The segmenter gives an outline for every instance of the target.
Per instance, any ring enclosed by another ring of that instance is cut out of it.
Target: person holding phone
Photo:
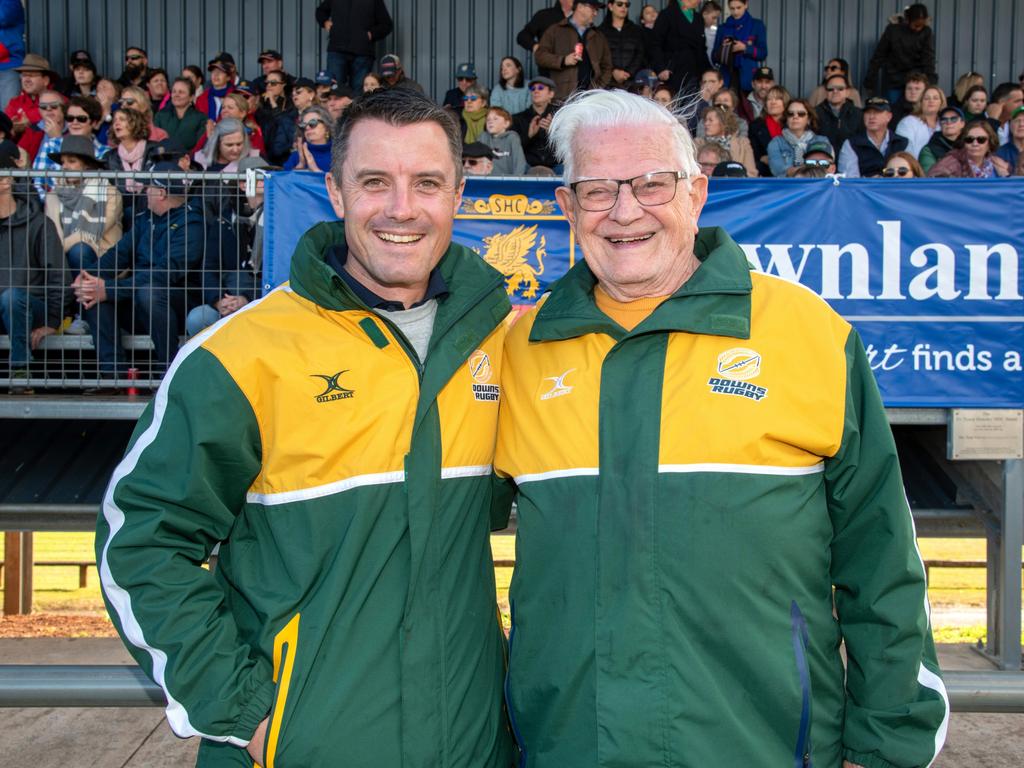
[[[597,14],[604,5],[597,0],[576,0],[571,15],[545,31],[535,52],[535,60],[538,66],[549,71],[549,75],[555,84],[555,98],[565,100],[573,91],[606,87],[612,80],[613,67],[611,52],[607,39],[601,32],[593,27]]]
[[[729,0],[728,5],[729,15],[718,28],[712,59],[720,67],[726,87],[739,88],[745,93],[752,91],[752,81],[755,70],[767,56],[766,29],[763,21],[754,17],[749,13],[747,0]]]

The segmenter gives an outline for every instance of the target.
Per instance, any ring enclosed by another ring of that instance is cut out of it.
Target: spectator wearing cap
[[[48,217],[36,215],[26,196],[13,194],[15,180],[9,176],[0,176],[0,330],[6,331],[10,338],[11,392],[16,393],[27,391],[28,367],[34,350],[45,336],[55,333],[63,319],[65,260],[56,229]],[[10,145],[0,155],[0,170],[17,168],[15,154]]]
[[[652,98],[654,89],[660,81],[654,71],[650,69],[643,69],[636,74],[633,81],[633,87],[639,89],[635,91],[646,98]]]
[[[348,85],[334,84],[327,94],[325,106],[334,126],[340,125],[344,119],[345,110],[351,105],[354,95],[351,88]]]
[[[163,130],[173,139],[185,147],[194,147],[206,131],[207,116],[193,106],[195,87],[191,79],[179,76],[171,85],[169,104],[155,115],[154,124]]]
[[[296,141],[297,148],[284,164],[284,170],[305,170],[323,173],[331,168],[332,131],[333,128],[329,114],[322,106],[316,105],[308,107],[300,112],[298,127],[300,134]]]
[[[186,304],[184,287],[187,273],[201,264],[205,240],[203,215],[187,202],[185,183],[175,162],[164,161],[150,166],[147,170],[160,175],[146,182],[145,192],[148,205],[136,218],[134,226],[100,259],[95,272],[82,270],[72,283],[76,299],[81,305],[93,337],[101,377],[111,379],[128,364],[118,348],[119,326],[128,331],[141,330],[149,334],[154,343],[154,367],[159,370],[168,366],[177,348],[177,339],[183,328]]]
[[[312,79],[301,77],[295,81],[292,93],[292,101],[296,109],[300,111],[309,107],[320,104],[316,89],[316,84]]]
[[[477,83],[477,74],[473,62],[458,64],[455,74],[456,86],[447,91],[442,102],[442,106],[451,109],[457,113],[463,110],[463,99],[469,88]]]
[[[148,55],[145,49],[135,46],[130,46],[125,50],[124,68],[117,81],[122,87],[141,86],[149,76]]]
[[[123,235],[122,220],[123,207],[121,194],[106,178],[63,177],[45,197],[45,213],[55,226],[72,275],[77,275],[80,270],[95,271],[99,258],[118,242]],[[87,171],[101,169],[105,165],[94,153],[92,141],[83,135],[67,135],[59,151],[50,156],[56,166],[66,171]],[[88,333],[78,318],[72,333]]]
[[[1010,176],[1012,169],[1006,161],[995,154],[999,147],[996,132],[986,120],[976,120],[968,123],[954,148],[932,167],[928,173],[928,177],[953,178],[987,179]]]
[[[948,105],[939,112],[939,130],[933,133],[925,147],[920,152],[918,158],[925,174],[954,147],[966,124],[963,111],[958,107]]]
[[[934,38],[927,8],[924,4],[915,3],[908,6],[903,14],[892,17],[873,53],[864,80],[864,86],[892,104],[899,99],[908,75],[912,73],[923,73],[929,82],[937,82]]]
[[[483,86],[474,84],[468,88],[463,97],[463,106],[459,113],[463,141],[468,144],[476,142],[484,132],[489,103],[488,104],[489,92]]]
[[[785,114],[785,126],[781,135],[773,139],[768,146],[768,162],[772,175],[776,177],[792,176],[796,168],[802,166],[807,149],[819,137],[816,133],[817,125],[817,116],[814,110],[805,99],[794,99],[789,102]]]
[[[168,76],[166,70],[159,68],[154,68],[150,70],[149,75],[144,83],[145,88],[150,97],[151,109],[153,113],[157,113],[167,105],[170,100]]]
[[[839,172],[850,178],[879,176],[888,158],[896,152],[905,151],[908,143],[906,138],[896,135],[889,127],[892,117],[892,108],[887,100],[879,97],[866,99],[863,116],[864,125],[842,145],[839,155]]]
[[[410,88],[424,95],[424,90],[420,84],[407,76],[399,57],[394,54],[387,54],[380,59],[378,71],[383,81],[382,85],[387,88]]]
[[[512,117],[508,111],[501,107],[491,106],[488,110],[485,125],[485,131],[477,141],[491,148],[494,160],[493,175],[500,176],[516,176],[525,175],[528,169],[519,135],[512,129]]]
[[[265,49],[258,55],[258,62],[261,68],[261,74],[252,79],[252,86],[257,94],[264,94],[267,89],[267,81],[273,74],[277,74],[285,83],[284,88],[286,92],[290,93],[295,78],[286,72],[283,63],[283,58],[280,52],[274,49]]]
[[[712,177],[721,178],[747,178],[747,170],[742,164],[734,160],[728,160],[719,163],[715,166],[711,174]]]
[[[84,50],[77,50],[70,55],[69,62],[69,75],[64,81],[60,88],[64,95],[69,97],[76,94],[88,96],[95,96],[97,81],[99,77],[97,69],[88,51]]]
[[[835,152],[839,152],[844,142],[860,129],[863,124],[862,112],[849,96],[850,85],[846,75],[836,74],[827,78],[824,89],[826,94],[826,99],[815,107],[819,126],[818,133],[828,138]]]
[[[11,99],[16,97],[22,89],[16,68],[21,65],[26,52],[25,41],[25,11],[23,0],[0,0],[0,109],[5,107]]]
[[[741,101],[737,112],[751,123],[763,114],[766,98],[768,93],[776,84],[773,71],[770,67],[762,66],[754,71],[751,81],[751,91]]]
[[[729,0],[727,6],[730,14],[718,28],[712,56],[712,60],[719,65],[725,81],[725,86],[740,90],[744,93],[751,91],[753,74],[768,54],[766,29],[763,21],[752,16],[749,12],[749,0]]]
[[[575,0],[572,15],[549,28],[542,37],[534,55],[538,65],[548,71],[550,77],[555,83],[555,98],[566,99],[573,91],[604,87],[612,81],[612,59],[607,40],[602,33],[592,26],[601,6],[599,0]]]
[[[356,90],[362,90],[364,76],[372,70],[375,44],[390,35],[393,29],[392,18],[382,0],[322,0],[315,12],[316,21],[329,33],[327,49],[327,67],[339,84],[345,84]]]
[[[528,52],[535,54],[540,41],[547,29],[564,20],[572,14],[574,4],[573,0],[556,0],[552,6],[537,10],[516,37],[517,43]],[[545,71],[540,74],[547,75]]]
[[[196,108],[211,120],[216,121],[219,115],[223,97],[234,90],[236,71],[234,59],[230,54],[222,52],[208,62],[207,70],[210,77],[210,87],[206,88],[196,101]]]
[[[650,56],[652,67],[674,93],[690,94],[698,90],[701,74],[712,67],[707,54],[703,20],[697,9],[700,0],[680,0],[668,4],[658,15],[654,28],[653,49]]]
[[[939,131],[939,114],[946,105],[946,96],[942,89],[937,86],[930,85],[926,87],[922,95],[915,105],[911,114],[904,117],[900,120],[895,130],[896,134],[905,137],[908,141],[906,151],[916,159],[934,134]]]
[[[710,144],[717,144],[728,152],[731,159],[741,163],[750,177],[758,176],[754,155],[749,139],[739,135],[739,118],[733,111],[720,106],[713,106],[706,109],[703,115],[703,138],[697,140],[696,144],[698,148]]]
[[[1024,175],[1024,106],[1018,106],[1011,114],[1008,124],[1010,134],[1008,140],[1000,146],[996,153],[997,157],[1003,159],[1011,170],[1013,175],[1019,176]]]
[[[278,71],[266,75],[265,90],[261,96],[255,117],[263,133],[265,152],[268,161],[274,165],[282,166],[293,150],[295,140],[298,111],[292,101],[292,97],[287,88],[287,81],[282,72]],[[296,87],[293,92],[298,94],[300,90]],[[316,92],[307,90],[304,95]]]
[[[836,152],[832,144],[824,138],[819,138],[808,145],[807,150],[804,155],[804,167],[819,168],[823,170],[826,175],[836,173],[836,166],[835,162]]]
[[[544,76],[535,76],[528,82],[531,95],[531,107],[513,116],[513,128],[519,136],[526,161],[529,167],[541,166],[553,169],[557,167],[558,163],[548,143],[548,130],[557,107],[554,101],[555,89],[554,81]]]
[[[48,121],[47,137],[42,144],[33,165],[33,169],[45,171],[60,168],[58,160],[65,138],[72,136],[79,137],[89,142],[92,148],[92,158],[99,163],[110,149],[95,137],[95,132],[102,118],[102,108],[95,98],[84,96],[73,96],[68,106],[61,103],[60,109],[48,110],[44,119]],[[34,178],[34,185],[41,198],[54,187],[54,179],[49,177]],[[50,99],[45,93],[57,95],[54,92],[44,92],[44,104]]]
[[[605,37],[611,53],[612,67],[611,85],[615,87],[626,88],[637,72],[644,68],[646,60],[646,53],[642,28],[627,17],[631,0],[610,0],[607,4],[607,11],[602,22],[597,28]]]
[[[512,115],[530,107],[530,92],[525,86],[523,65],[516,57],[506,56],[501,60],[496,84],[491,88],[490,97],[491,107],[502,107]]]
[[[325,103],[327,95],[333,85],[336,82],[330,71],[325,69],[317,72],[314,78],[314,82],[316,87],[317,98],[321,104]]]
[[[492,174],[494,166],[494,157],[492,149],[488,146],[480,142],[464,143],[462,153],[464,173],[468,175],[483,176],[488,176]]]
[[[5,111],[12,121],[14,134],[18,144],[28,154],[30,161],[34,159],[45,136],[42,123],[43,119],[39,106],[41,93],[52,88],[51,84],[57,82],[59,77],[50,67],[48,60],[36,54],[26,54],[22,64],[15,68],[21,78],[21,92],[7,103]]]

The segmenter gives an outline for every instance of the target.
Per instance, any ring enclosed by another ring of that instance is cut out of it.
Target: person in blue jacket
[[[301,133],[295,150],[284,164],[284,170],[304,170],[318,172],[325,172],[330,168],[333,124],[329,114],[326,109],[318,105],[313,105],[301,111],[297,127]]]
[[[720,68],[726,87],[736,88],[735,79],[738,72],[739,87],[745,94],[752,90],[752,80],[754,72],[767,57],[767,37],[764,22],[750,15],[747,0],[729,0],[728,4],[729,16],[719,25],[712,54],[713,63]]]
[[[25,54],[25,12],[22,0],[0,0],[0,111],[4,108],[8,102],[19,94],[21,89],[19,73],[14,69],[22,65]]]

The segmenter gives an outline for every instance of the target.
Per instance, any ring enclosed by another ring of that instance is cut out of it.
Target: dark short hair
[[[503,56],[499,63],[499,67],[498,76],[495,81],[498,85],[494,87],[500,87],[504,90],[506,88],[505,83],[501,75],[501,70],[500,66],[505,60],[509,60],[513,62],[517,68],[517,74],[512,87],[517,88],[522,88],[524,84],[524,67],[520,60],[513,56]]]
[[[103,108],[99,101],[94,97],[81,95],[72,95],[66,108],[77,107],[84,111],[92,123],[98,122],[103,116]]]
[[[190,96],[195,96],[196,87],[195,83],[190,79],[186,77],[176,77],[171,84],[172,88],[174,84],[180,83],[184,85],[188,88]]]
[[[845,74],[841,73],[835,73],[837,74],[832,74],[827,77],[824,82],[824,85],[827,86],[829,82],[837,78],[842,80],[846,88],[850,88],[851,84],[849,78]]]
[[[161,75],[163,76],[165,80],[170,80],[167,71],[162,68],[154,68],[149,70],[148,74],[144,82],[144,85],[148,86],[149,81],[155,77]]]
[[[201,83],[205,78],[205,76],[202,69],[199,66],[192,64],[183,67],[182,72],[187,71],[194,75]]]
[[[138,51],[144,56],[148,59],[148,54],[146,50],[140,46],[130,45],[125,47],[125,53],[133,50]]]
[[[911,72],[906,75],[904,82],[905,85],[914,82],[920,82],[927,86],[930,82],[929,78],[924,74],[920,72]]]
[[[462,178],[462,140],[461,131],[450,110],[444,109],[425,96],[411,89],[394,88],[372,91],[357,98],[345,113],[346,118],[335,131],[332,142],[331,172],[335,182],[340,186],[342,181],[341,172],[348,149],[352,130],[360,122],[370,120],[380,120],[391,126],[398,127],[427,123],[435,123],[444,131],[456,174],[456,183]]]
[[[1000,102],[1008,96],[1014,91],[1022,90],[1023,86],[1019,83],[1007,81],[996,86],[991,95],[991,101],[996,102]]]
[[[915,3],[908,6],[905,11],[905,19],[909,22],[922,19],[929,19],[929,13],[927,7],[922,3]]]
[[[842,72],[848,75],[850,70],[849,62],[845,59],[840,57],[834,57],[829,59],[827,63],[836,62],[840,67]]]

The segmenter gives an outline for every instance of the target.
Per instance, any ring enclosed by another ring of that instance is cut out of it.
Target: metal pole
[[[99,505],[94,504],[0,504],[0,529],[11,532],[20,531],[95,531]]]
[[[1003,509],[1002,532],[997,560],[1001,585],[1001,591],[998,597],[1000,603],[997,622],[998,639],[997,660],[1001,670],[1022,670],[1021,625],[1022,594],[1021,585],[1022,549],[1024,545],[1024,460],[1006,460],[1003,466]]]

